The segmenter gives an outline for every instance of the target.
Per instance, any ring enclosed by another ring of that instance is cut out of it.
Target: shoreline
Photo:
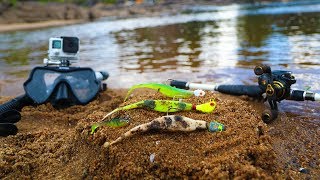
[[[77,24],[88,22],[89,21],[83,20],[52,20],[48,21],[31,23],[22,23],[4,24],[0,24],[0,33],[10,32],[17,31],[30,30],[46,28],[63,26]]]
[[[234,1],[230,0],[224,1],[217,0],[208,2],[209,1],[200,1],[196,2],[192,0],[188,0],[183,2],[177,1],[166,3],[123,5],[113,5],[97,4],[92,7],[83,7],[72,4],[42,4],[31,2],[27,2],[19,3],[15,8],[8,9],[1,14],[0,19],[0,33],[4,33],[8,32],[39,29],[69,25],[90,22],[109,17],[126,18],[141,16],[142,17],[151,16],[172,15],[184,12],[186,6],[201,5],[214,5],[218,6],[229,5],[234,3],[241,4],[245,2],[239,1]],[[259,2],[262,3],[270,3],[274,1]],[[32,15],[33,11],[37,14]],[[55,11],[61,11],[62,11],[58,13]]]
[[[111,17],[122,18],[142,17],[146,17],[177,14],[182,12],[185,8],[185,6],[195,4],[191,1],[186,1],[188,2],[182,3],[176,2],[168,4],[152,4],[154,5],[147,4],[133,5],[129,6],[125,5],[110,5],[98,4],[92,7],[86,8],[70,4],[54,4],[58,7],[47,7],[50,5],[45,5],[31,4],[23,3],[15,9],[8,10],[7,15],[5,13],[0,16],[0,33],[46,28],[92,22]],[[60,8],[60,9],[64,9],[64,14],[51,14],[52,18],[44,17],[40,16],[48,16],[44,12],[40,13],[39,17],[32,17],[34,16],[17,18],[15,13],[21,9],[23,10],[22,15],[29,16],[30,9],[35,9],[32,11],[46,11],[52,11]],[[215,5],[219,5],[219,3],[213,2],[209,4]],[[3,20],[8,18],[8,22],[4,24]],[[12,13],[15,17],[9,17]],[[23,5],[29,6],[24,8]],[[45,10],[40,8],[46,8]]]

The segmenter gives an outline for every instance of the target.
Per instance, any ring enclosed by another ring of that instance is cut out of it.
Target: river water
[[[224,6],[200,6],[186,7],[184,13],[176,15],[164,15],[160,17],[142,17],[126,19],[106,19],[89,23],[60,27],[0,34],[0,96],[15,96],[23,93],[22,83],[26,80],[31,69],[36,66],[42,66],[42,61],[46,56],[49,38],[60,36],[79,36],[81,43],[80,54],[81,60],[75,66],[88,66],[96,70],[109,71],[110,77],[107,81],[109,88],[127,88],[134,84],[148,82],[165,82],[168,78],[206,83],[243,84],[253,84],[257,82],[253,70],[255,65],[263,63],[271,65],[273,69],[291,70],[298,81],[292,88],[305,89],[311,87],[311,91],[320,92],[320,78],[319,74],[320,62],[320,1],[295,1],[288,3],[279,3],[248,5],[241,5],[235,4]],[[284,102],[283,110],[295,112],[304,109],[310,109],[306,114],[320,117],[318,104],[303,102]]]

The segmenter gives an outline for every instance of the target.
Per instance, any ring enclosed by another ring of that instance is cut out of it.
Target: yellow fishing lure
[[[205,113],[209,113],[213,111],[216,107],[216,103],[214,100],[210,100],[209,102],[202,104],[199,105],[188,103],[178,101],[166,100],[143,100],[145,101],[141,101],[131,104],[127,105],[123,107],[120,107],[112,111],[105,116],[102,120],[106,119],[106,118],[114,113],[119,111],[122,110],[128,110],[138,108],[144,108],[154,110],[160,112],[170,112],[187,111],[194,110],[199,111]]]

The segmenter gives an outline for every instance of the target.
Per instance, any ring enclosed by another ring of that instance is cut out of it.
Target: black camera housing
[[[62,48],[63,52],[68,53],[77,53],[79,49],[79,39],[76,37],[67,37],[63,36],[61,37],[63,40],[63,46]]]

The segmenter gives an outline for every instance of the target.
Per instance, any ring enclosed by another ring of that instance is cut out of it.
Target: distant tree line
[[[123,2],[123,0],[89,0],[0,0],[0,3],[12,6],[16,5],[19,2],[23,2],[30,1],[46,3],[50,2],[67,3],[72,3],[76,4],[89,6],[93,5],[97,3],[102,3],[113,4]]]
[[[2,6],[6,5],[7,6],[13,6],[17,4],[19,2],[23,2],[30,1],[46,3],[51,2],[66,3],[70,3],[87,6],[92,6],[98,3],[113,4],[122,4],[129,1],[134,2],[134,1],[139,1],[137,0],[0,0],[0,7],[2,4]],[[153,0],[153,2],[160,2],[164,3],[164,2],[168,3],[179,2],[183,2],[183,0]],[[241,2],[252,3],[261,2],[261,0],[235,0],[235,2]],[[263,0],[266,1],[291,1],[289,0]],[[204,1],[216,1],[214,0],[201,0]],[[140,1],[149,1],[147,0],[139,0]],[[220,1],[222,0],[217,0]]]

